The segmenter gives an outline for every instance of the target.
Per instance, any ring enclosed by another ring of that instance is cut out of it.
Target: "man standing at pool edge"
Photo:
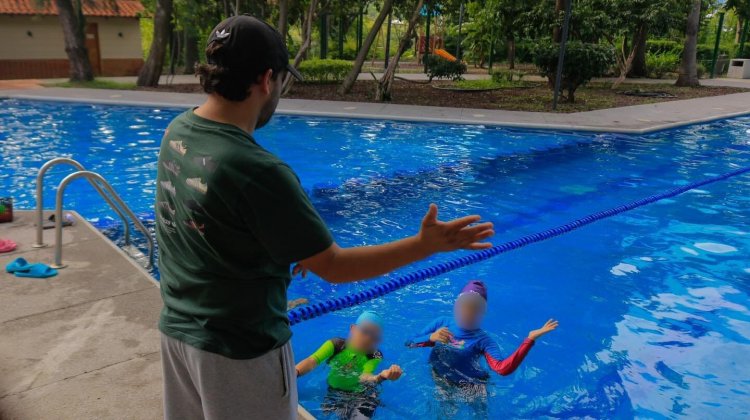
[[[196,69],[208,98],[203,104],[176,117],[166,130],[159,155],[156,212],[156,228],[160,251],[161,292],[164,303],[159,325],[162,335],[162,360],[164,375],[165,419],[296,419],[297,399],[295,367],[290,341],[291,333],[286,312],[286,290],[291,280],[289,266],[296,262],[330,282],[341,283],[375,277],[438,252],[487,248],[491,244],[480,242],[494,234],[491,223],[476,224],[480,216],[469,216],[448,222],[437,220],[437,207],[431,204],[417,235],[383,245],[349,248],[339,247],[306,196],[293,169],[256,143],[252,133],[270,120],[278,103],[282,82],[287,72],[300,79],[299,73],[288,64],[288,53],[279,33],[263,21],[244,15],[225,19],[210,34],[206,48],[207,62]]]

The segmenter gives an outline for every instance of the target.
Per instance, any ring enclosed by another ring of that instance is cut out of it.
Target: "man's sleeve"
[[[334,354],[334,345],[331,340],[327,340],[324,344],[309,357],[313,358],[319,364],[324,362]]]
[[[432,347],[435,345],[430,340],[430,335],[445,325],[442,318],[438,318],[429,325],[423,329],[415,336],[410,339],[406,342],[406,346],[411,348],[422,347]]]
[[[333,244],[333,238],[325,223],[314,208],[294,172],[285,165],[279,164],[270,167],[253,176],[246,185],[243,195],[248,209],[244,217],[251,231],[276,262],[280,264],[291,264],[315,255],[325,250]]]
[[[490,368],[497,373],[503,376],[511,375],[520,365],[534,344],[534,341],[526,338],[516,350],[515,352],[506,358],[503,358],[500,352],[500,349],[495,340],[488,336],[485,336],[482,345],[485,358]]]

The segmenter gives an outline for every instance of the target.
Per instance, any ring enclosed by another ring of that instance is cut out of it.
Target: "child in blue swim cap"
[[[364,311],[350,327],[348,339],[334,338],[327,340],[316,352],[296,365],[297,376],[303,376],[325,361],[330,368],[327,380],[329,388],[328,393],[322,405],[323,411],[343,419],[366,419],[372,417],[379,403],[377,385],[386,380],[398,380],[403,372],[398,365],[392,365],[387,369],[375,373],[383,358],[378,346],[382,339],[383,329],[382,319],[376,312]]]
[[[436,383],[442,391],[439,396],[450,398],[460,397],[462,401],[476,397],[486,400],[486,384],[490,375],[480,364],[481,357],[485,359],[490,369],[503,376],[512,374],[522,362],[538,338],[558,327],[557,320],[550,319],[539,329],[531,331],[518,348],[509,357],[503,357],[499,344],[480,326],[487,309],[487,289],[484,283],[475,279],[464,286],[455,302],[453,317],[439,317],[405,344],[410,348],[432,347],[429,360]]]

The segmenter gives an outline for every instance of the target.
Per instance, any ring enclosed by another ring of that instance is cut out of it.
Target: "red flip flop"
[[[0,239],[0,253],[5,253],[10,252],[16,249],[17,245],[14,241],[7,239]]]

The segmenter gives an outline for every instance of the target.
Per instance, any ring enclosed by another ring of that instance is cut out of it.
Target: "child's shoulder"
[[[341,337],[335,337],[328,340],[332,343],[334,347],[335,353],[338,353],[342,351],[346,346],[346,339]]]

